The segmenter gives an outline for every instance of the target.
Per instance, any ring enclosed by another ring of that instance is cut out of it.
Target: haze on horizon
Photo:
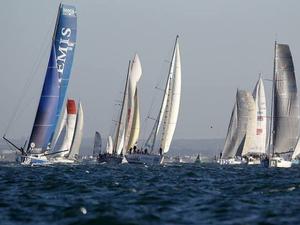
[[[128,62],[136,52],[139,54],[143,69],[143,75],[138,85],[139,89],[142,121],[146,118],[154,96],[156,105],[160,104],[160,91],[154,88],[160,81],[166,78],[175,36],[179,34],[180,40],[182,67],[182,98],[175,138],[225,138],[237,87],[252,91],[260,73],[266,78],[272,78],[274,40],[290,45],[294,61],[298,88],[300,83],[297,71],[300,66],[300,32],[297,26],[300,20],[300,1],[260,0],[247,1],[231,0],[182,1],[178,0],[154,1],[129,0],[125,1],[97,0],[77,1],[62,1],[66,3],[75,5],[78,13],[77,42],[72,72],[67,96],[82,101],[85,115],[84,136],[91,137],[97,129],[106,137],[111,130],[113,124],[112,117],[116,110],[116,100],[120,98],[124,85]],[[29,136],[31,130],[48,60],[51,40],[60,1],[42,1],[34,0],[22,1],[12,0],[3,2],[0,11],[0,24],[2,31],[0,38],[0,65],[1,69],[0,96],[1,109],[0,126],[1,135],[5,132],[7,125],[18,107],[17,119],[11,122],[7,135],[16,138]],[[270,97],[271,82],[264,82],[268,97]],[[142,129],[142,140],[148,134]],[[146,125],[149,129],[152,123],[150,120]],[[154,111],[150,116],[154,117],[158,112]]]

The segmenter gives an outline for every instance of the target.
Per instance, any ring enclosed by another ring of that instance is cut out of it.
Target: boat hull
[[[125,156],[126,160],[131,164],[136,164],[153,165],[158,165],[162,163],[163,161],[163,156],[151,154],[129,154]]]
[[[22,156],[24,159],[23,159],[21,164],[24,165],[33,165],[31,166],[38,165],[47,165],[52,163],[48,160],[48,158],[43,154],[34,154],[36,155]]]
[[[237,159],[220,159],[219,162],[220,165],[238,165],[246,163],[242,161],[243,160]]]
[[[56,163],[67,164],[75,163],[75,160],[68,159],[63,157],[56,157],[58,158],[54,158],[50,160],[52,163]]]
[[[100,154],[97,159],[98,163],[102,163],[115,164],[121,164],[123,159],[123,156],[118,155],[104,154]]]
[[[270,159],[269,162],[269,167],[284,168],[290,168],[292,166],[292,162],[290,161],[288,161],[280,157],[274,157]]]

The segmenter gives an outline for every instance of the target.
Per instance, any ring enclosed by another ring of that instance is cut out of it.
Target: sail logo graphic
[[[70,16],[75,16],[75,10],[71,8],[63,8],[62,13],[63,15]]]
[[[71,32],[72,34],[71,28],[64,28],[64,26],[61,30],[61,36],[62,36],[59,41],[59,46],[57,56],[57,65],[59,77],[59,83],[61,82],[65,66],[65,63],[67,56],[68,51],[72,51],[74,47],[74,43],[70,42]]]

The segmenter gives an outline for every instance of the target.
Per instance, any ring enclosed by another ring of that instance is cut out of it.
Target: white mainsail
[[[135,93],[134,104],[134,108],[133,121],[132,126],[131,133],[128,146],[129,149],[134,147],[135,146],[137,141],[138,141],[140,130],[140,114],[139,107],[138,94],[137,89]]]
[[[106,153],[108,154],[112,154],[113,152],[113,145],[112,138],[110,135],[107,140],[106,147]]]
[[[72,159],[76,159],[76,158],[79,154],[80,147],[82,139],[83,131],[84,119],[83,121],[84,114],[83,116],[83,111],[81,102],[79,102],[77,116],[75,130],[72,144],[70,152],[68,158]]]
[[[181,65],[179,45],[177,36],[175,47],[168,78],[170,83],[169,84],[169,89],[165,112],[164,115],[164,119],[162,135],[161,144],[160,146],[165,154],[168,152],[173,136],[176,127],[178,116],[180,103],[181,87]]]
[[[247,153],[252,153],[255,148],[256,144],[255,145],[256,129],[256,107],[254,99],[250,92],[247,92],[246,95],[246,99],[248,111],[248,113],[247,117],[248,117],[246,133],[244,144],[242,152],[242,156],[249,154]]]
[[[116,153],[119,155],[121,154],[124,146],[125,133],[125,129],[123,129],[122,132],[121,137],[119,139],[119,143],[117,147]]]
[[[135,99],[137,87],[137,84],[141,77],[142,73],[142,68],[140,60],[138,54],[135,54],[133,61],[132,61],[130,70],[129,75],[128,96],[128,100],[127,109],[125,112],[127,113],[126,118],[125,133],[124,140],[123,153],[126,153],[129,148],[129,145],[130,137],[132,133],[132,128],[135,129],[133,126],[134,118],[134,113],[136,110]]]
[[[266,99],[263,81],[261,77],[260,77],[257,83],[253,92],[253,96],[255,101],[256,109],[256,128],[255,143],[255,147],[250,151],[253,153],[261,154],[265,154],[266,152],[267,131],[266,104]]]

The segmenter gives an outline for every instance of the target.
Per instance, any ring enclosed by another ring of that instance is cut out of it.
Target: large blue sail
[[[40,99],[31,135],[29,140],[28,151],[34,153],[41,153],[45,151],[49,145],[51,140],[52,133],[55,125],[56,113],[58,104],[59,96],[59,83],[56,59],[55,47],[53,44],[52,47],[47,70]]]
[[[54,131],[56,127],[63,107],[67,89],[70,77],[73,60],[74,53],[76,41],[77,25],[77,16],[76,7],[67,5],[61,4],[58,11],[58,14],[56,26],[56,30],[54,38],[55,48],[57,60],[57,68],[59,79],[59,84],[60,88],[58,105],[56,115],[55,126]]]

